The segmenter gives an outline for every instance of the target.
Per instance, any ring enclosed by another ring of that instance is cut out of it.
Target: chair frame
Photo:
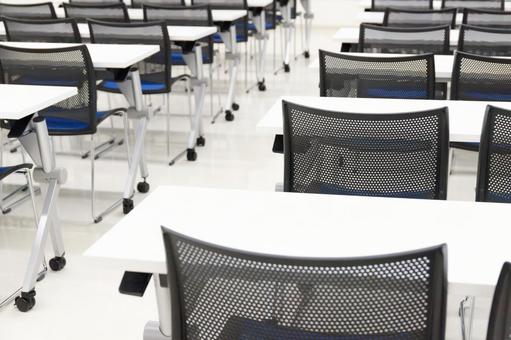
[[[490,314],[486,340],[501,340],[508,336],[510,330],[506,330],[502,329],[502,322],[500,313],[502,313],[502,309],[508,306],[509,303],[500,303],[503,298],[509,301],[511,297],[511,292],[507,289],[510,285],[509,280],[511,280],[511,262],[505,262],[502,267],[497,283],[494,293]]]
[[[505,0],[500,0],[500,10],[503,11],[504,11],[505,7]],[[442,0],[441,4],[441,8],[443,9],[450,8],[456,8],[454,7],[446,7],[445,2],[446,4],[446,0]],[[458,7],[458,9],[464,9],[467,7]],[[481,10],[485,10],[487,9],[483,9]]]
[[[503,34],[507,34],[511,37],[511,25],[509,29],[503,28],[485,27],[466,24],[462,24],[460,27],[457,51],[467,53],[469,52],[464,52],[465,31],[470,30],[480,32],[488,33]],[[510,49],[511,51],[511,44]]]
[[[441,9],[418,10],[412,9],[404,9],[390,8],[386,8],[384,13],[383,26],[388,27],[404,27],[402,26],[397,26],[389,25],[388,21],[390,13],[393,12],[405,13],[414,14],[428,14],[443,13],[447,13],[452,12],[453,16],[450,26],[452,28],[456,27],[456,20],[457,10],[453,8]],[[431,26],[432,27],[438,26],[440,25],[436,24]]]
[[[47,6],[51,9],[50,10],[52,17],[51,19],[56,19],[58,18],[56,13],[55,8],[52,2],[41,2],[43,3],[23,4],[12,4],[2,3],[0,4],[1,6],[12,7],[17,7],[21,8],[23,7],[27,8],[32,7],[36,7],[44,5],[49,5]],[[25,18],[29,18],[27,17],[22,17]]]
[[[68,12],[68,8],[72,7],[77,8],[96,8],[94,9],[111,8],[122,9],[124,17],[122,21],[110,20],[113,22],[130,22],[130,19],[126,4],[121,1],[119,3],[115,2],[111,3],[99,4],[75,3],[62,3],[66,18],[74,18],[78,22],[85,22],[90,19],[94,19],[98,20],[100,19],[94,18],[85,18],[69,16]],[[105,21],[107,20],[102,19],[101,20]]]
[[[371,11],[380,11],[380,9],[375,9],[375,1],[377,0],[371,0]],[[431,9],[435,8],[433,6],[433,0],[429,0],[429,9],[433,10]],[[405,8],[395,7],[398,9],[408,9],[410,8]]]
[[[503,11],[493,10],[486,10],[471,8],[464,8],[463,11],[462,24],[475,26],[480,27],[489,27],[487,26],[475,25],[468,23],[469,16],[471,13],[478,14],[476,13],[482,14],[501,15],[505,15],[509,16],[510,20],[510,24],[509,25],[511,29],[511,12],[502,10]]]
[[[9,21],[17,23],[35,24],[39,25],[50,24],[67,23],[71,24],[73,30],[74,38],[76,41],[76,43],[82,43],[82,39],[77,24],[76,20],[73,18],[46,19],[37,20],[33,19],[22,19],[7,17],[3,17],[3,21]],[[7,40],[12,41],[9,30],[8,25],[4,24],[6,33]]]

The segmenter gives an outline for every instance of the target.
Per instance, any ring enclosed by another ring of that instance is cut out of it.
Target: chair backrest
[[[45,3],[29,4],[10,4],[0,3],[0,16],[4,16],[16,18],[48,19],[53,19],[57,18],[57,16],[53,5],[50,1]]]
[[[457,8],[461,10],[465,8],[469,8],[485,10],[504,10],[504,6],[505,0],[442,0],[441,8]]]
[[[497,101],[511,101],[511,59],[475,55],[462,52],[457,52],[455,55],[451,83],[451,91],[450,98],[453,100],[474,100]]]
[[[129,22],[130,20],[126,5],[121,2],[119,3],[91,4],[87,4],[63,3],[66,17],[73,18],[80,22],[84,22],[88,19],[118,22]]]
[[[511,28],[502,28],[480,27],[462,24],[464,25],[461,26],[458,43],[458,51],[487,56],[511,56]]]
[[[371,5],[371,11],[384,11],[388,8],[403,9],[433,9],[433,0],[372,0]]]
[[[0,45],[0,75],[4,83],[35,85],[68,86],[77,87],[78,94],[38,113],[49,121],[48,127],[50,135],[69,135],[92,134],[96,132],[96,80],[93,65],[87,47],[83,44],[65,48],[45,49],[34,49],[11,47]]]
[[[135,44],[160,45],[160,52],[151,56],[143,61],[138,68],[143,81],[149,81],[155,84],[165,84],[165,88],[155,89],[149,92],[154,93],[160,92],[165,93],[170,92],[171,86],[171,60],[170,56],[171,50],[171,44],[168,33],[167,26],[164,22],[119,23],[104,22],[88,20],[89,28],[92,43],[111,44]]]
[[[449,141],[447,108],[442,108],[421,112],[390,114],[369,114],[328,111],[302,106],[283,101],[284,127],[284,191],[296,192],[367,196],[432,199],[445,199],[447,190],[448,146]]]
[[[453,29],[456,25],[456,17],[457,9],[425,10],[412,10],[388,8],[385,11],[383,23],[384,26],[401,27],[423,27],[434,26],[449,25]]]
[[[320,66],[320,95],[327,97],[361,97],[384,98],[435,99],[435,79],[434,58],[432,54],[415,56],[389,57],[366,56],[342,54],[319,50]]]
[[[144,21],[164,21],[169,25],[198,26],[213,26],[213,21],[210,7],[206,5],[190,6],[162,6],[144,5],[143,8]]]
[[[140,8],[144,5],[157,6],[185,6],[185,1],[183,0],[132,0],[130,5],[134,8]]]
[[[289,257],[252,253],[216,245],[190,238],[163,227],[163,237],[167,256],[168,278],[172,304],[172,339],[218,339],[222,340],[243,339],[292,339],[297,340],[318,339],[331,340],[354,339],[420,339],[437,340],[444,339],[446,295],[446,245],[397,254],[357,258],[307,258]]]
[[[448,25],[429,27],[387,27],[369,24],[361,24],[359,34],[359,52],[386,53],[417,54],[429,53],[442,54],[449,54],[450,34],[450,26]]]
[[[496,287],[494,294],[490,315],[486,340],[494,340],[511,339],[511,262],[505,262],[502,268]]]
[[[7,40],[12,41],[45,42],[74,43],[80,43],[82,42],[79,30],[76,22],[73,18],[37,20],[31,19],[17,19],[5,17],[3,19],[6,32]]]
[[[104,4],[113,4],[122,3],[125,1],[121,0],[70,0],[67,2],[74,4],[85,4],[89,5]]]
[[[462,23],[465,24],[482,27],[507,28],[511,28],[511,12],[508,12],[496,10],[484,10],[464,8],[463,13],[463,18]]]
[[[493,106],[488,106],[484,120],[479,151],[478,169],[476,191],[476,201],[501,202],[511,203],[511,169],[509,165],[511,162],[511,111]]]
[[[195,5],[208,5],[213,9],[247,9],[247,0],[192,0],[192,4]]]

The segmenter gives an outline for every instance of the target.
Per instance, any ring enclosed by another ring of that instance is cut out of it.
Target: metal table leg
[[[290,72],[290,65],[291,44],[291,40],[293,35],[294,25],[293,21],[291,17],[291,7],[290,0],[288,0],[286,4],[281,6],[281,11],[283,18],[284,40],[284,52],[283,67],[285,72]],[[278,73],[278,70],[274,73]]]
[[[160,280],[160,274],[155,273],[153,276],[155,287],[159,321],[149,321],[146,325],[144,329],[143,340],[171,340],[171,300],[169,288],[168,286],[162,285],[162,280]]]
[[[258,87],[259,91],[266,91],[265,78],[264,79],[265,71],[264,72],[265,65],[265,61],[266,51],[268,36],[266,32],[266,17],[264,8],[257,8],[252,10],[253,14],[253,21],[256,27],[257,31],[255,35],[256,43],[256,73],[257,83],[245,91],[249,93],[252,88],[256,86]]]
[[[310,57],[310,44],[312,28],[312,19],[314,18],[314,14],[312,13],[311,6],[311,0],[301,0],[302,7],[304,8],[304,15],[305,37],[305,48],[303,53],[306,59]]]
[[[228,93],[225,105],[225,118],[228,122],[234,120],[234,116],[231,110],[235,110],[239,109],[239,105],[234,102],[235,89],[235,85],[237,77],[237,71],[240,59],[237,48],[236,30],[236,26],[233,24],[229,27],[229,31],[223,31],[219,33],[224,43],[226,52],[226,60],[230,60],[229,67],[229,86]],[[213,116],[212,123],[214,123],[221,112]]]
[[[203,74],[203,66],[202,49],[200,45],[196,44],[191,51],[183,50],[183,58],[190,70],[193,78],[191,82],[194,90],[195,106],[193,114],[191,118],[191,130],[188,138],[187,149],[180,153],[169,162],[169,165],[173,165],[177,160],[186,154],[188,161],[195,161],[197,157],[195,149],[195,145],[205,145],[205,139],[203,135],[202,113],[206,90],[206,81]]]

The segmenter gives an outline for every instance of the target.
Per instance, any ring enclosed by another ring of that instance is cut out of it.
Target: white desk
[[[56,167],[55,162],[55,154],[53,150],[45,121],[38,118],[22,121],[26,117],[37,115],[37,111],[53,105],[77,94],[77,89],[72,87],[37,86],[15,85],[0,85],[0,119],[14,121],[21,126],[22,132],[16,136],[36,165],[33,172],[35,181],[41,184],[44,199],[42,209],[38,213],[37,228],[24,277],[20,296],[27,299],[35,293],[35,285],[43,258],[48,236],[50,233],[52,242],[55,258],[64,258],[65,252],[60,226],[60,222],[57,213],[57,203],[61,184],[65,182],[67,177],[65,169]],[[30,310],[34,306],[30,303]]]
[[[278,134],[282,134],[283,129],[282,112],[282,100],[286,100],[301,105],[327,110],[360,113],[395,113],[427,110],[444,107],[448,107],[449,113],[449,120],[450,140],[458,142],[479,142],[486,106],[491,105],[507,109],[511,109],[511,102],[460,101],[442,100],[391,99],[359,98],[322,97],[304,96],[288,96],[279,98],[267,112],[265,116],[258,122],[258,128],[268,129]]]
[[[85,255],[116,260],[120,269],[151,273],[166,273],[165,256],[160,226],[165,226],[189,236],[223,246],[260,253],[289,256],[326,257],[351,257],[393,253],[447,243],[448,249],[448,275],[450,283],[495,285],[503,262],[511,259],[509,244],[511,233],[508,223],[509,206],[504,204],[343,196],[268,192],[256,192],[163,186],[157,189],[85,252]],[[160,315],[170,311],[168,291],[156,284]],[[169,339],[169,320],[162,316],[159,326],[163,333],[160,339]],[[199,204],[204,210],[190,218],[194,207]]]
[[[384,12],[369,11],[365,11],[358,14],[358,19],[359,19],[361,23],[365,23],[382,24],[384,19]],[[456,23],[457,25],[461,25],[463,17],[462,13],[456,15]]]
[[[133,208],[133,202],[132,198],[139,165],[142,178],[144,182],[149,175],[144,157],[144,142],[149,113],[143,102],[141,89],[140,76],[138,70],[129,68],[135,64],[158,52],[160,48],[158,45],[120,45],[98,44],[86,44],[90,53],[91,59],[95,69],[105,69],[128,70],[126,77],[118,82],[121,91],[130,105],[128,112],[128,117],[137,121],[134,125],[135,135],[135,143],[132,149],[131,160],[129,170],[122,197],[102,213],[97,216],[93,216],[95,222],[101,221],[103,216],[110,212],[116,207],[122,203],[124,212],[127,213]],[[76,46],[76,44],[56,43],[7,42],[0,42],[1,45],[17,47],[38,49],[45,48],[54,48]]]
[[[344,44],[359,44],[359,27],[350,27],[348,28],[341,28],[334,34],[333,39],[339,41]],[[455,29],[451,29],[450,34],[450,46],[458,46],[459,30]]]

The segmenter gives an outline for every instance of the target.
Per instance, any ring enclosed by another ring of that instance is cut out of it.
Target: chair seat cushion
[[[4,179],[4,178],[13,173],[21,169],[30,169],[32,168],[32,164],[28,163],[24,163],[26,164],[21,164],[13,166],[1,167],[0,168],[0,180]]]
[[[154,82],[146,80],[141,80],[142,91],[145,95],[145,93],[156,92],[161,92],[165,90],[167,85],[163,82]],[[109,80],[102,82],[98,87],[99,90],[103,90],[115,92],[119,92],[119,88],[117,82],[113,80]]]
[[[87,130],[89,127],[88,123],[79,120],[68,118],[56,117],[52,117],[50,116],[45,118],[49,133],[57,133],[61,134],[67,132],[71,133],[74,132],[78,132],[82,130]],[[101,123],[104,120],[114,113],[117,110],[113,110],[109,111],[98,111],[96,114],[97,124]]]

